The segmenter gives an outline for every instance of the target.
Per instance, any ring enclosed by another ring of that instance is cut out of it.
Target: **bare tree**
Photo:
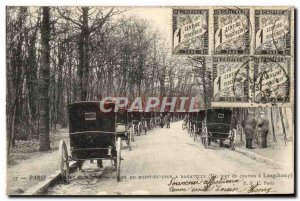
[[[50,150],[50,146],[49,125],[49,90],[50,68],[50,47],[49,43],[50,39],[50,7],[43,7],[42,10],[43,16],[41,28],[41,50],[40,71],[41,71],[39,88],[40,98],[39,102],[40,102],[39,108],[40,114],[39,138],[40,142],[40,151],[46,151]]]

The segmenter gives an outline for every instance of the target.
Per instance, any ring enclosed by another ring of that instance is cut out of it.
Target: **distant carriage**
[[[138,135],[138,136],[142,134],[142,133],[146,134],[147,131],[145,126],[144,124],[144,120],[143,111],[138,110],[134,110],[132,111],[128,111],[129,122],[130,122],[132,130],[134,135]]]
[[[156,119],[155,112],[156,111],[151,111],[150,114],[151,112],[151,117],[150,124],[152,128],[152,129],[156,126],[155,117]]]
[[[149,112],[144,112],[144,126],[148,129],[150,130],[153,129],[154,126],[154,122],[153,118],[154,116],[152,111],[147,111]]]
[[[154,120],[155,126],[159,126],[161,121],[160,114],[160,112],[156,111],[154,113]]]
[[[126,109],[127,108],[119,108],[119,109],[116,116],[116,131],[117,137],[118,137],[122,138],[120,139],[126,141],[126,143],[130,151],[132,148],[132,146],[131,145],[134,140],[134,136],[129,124],[128,117],[128,113]]]
[[[203,131],[201,139],[202,139],[202,142],[205,146],[206,148],[210,144],[212,140],[217,141],[219,141],[220,146],[223,146],[225,140],[229,140],[229,148],[234,149],[235,144],[236,130],[232,128],[231,127],[232,111],[229,109],[207,109],[206,114],[206,126]]]
[[[195,142],[198,137],[200,137],[200,139],[203,132],[203,130],[205,126],[205,124],[206,110],[200,110],[196,112],[195,120],[194,125],[193,132],[194,132],[193,134],[194,140]]]
[[[189,116],[188,127],[188,132],[190,135],[190,137],[193,137],[194,133],[195,126],[197,115],[197,111],[192,111],[194,112],[189,112]]]
[[[61,140],[59,146],[61,175],[65,182],[69,182],[69,161],[78,161],[81,165],[84,160],[111,160],[117,172],[117,179],[120,180],[121,154],[121,139],[116,132],[116,120],[114,111],[115,104],[111,102],[97,102],[85,101],[83,102],[77,102],[69,105],[69,127],[70,149],[70,156],[68,153],[66,144],[64,140]],[[111,112],[102,112],[99,108],[102,103],[105,109],[111,109]]]

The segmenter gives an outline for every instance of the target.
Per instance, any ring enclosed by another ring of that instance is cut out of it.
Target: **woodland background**
[[[168,46],[159,34],[154,31],[146,20],[134,16],[126,15],[126,8],[70,7],[7,7],[6,14],[6,58],[7,80],[7,142],[8,154],[17,147],[18,142],[28,142],[35,141],[39,146],[38,151],[47,151],[51,149],[51,135],[60,128],[68,128],[68,104],[76,101],[93,100],[100,100],[106,96],[146,97],[151,96],[199,96],[203,103],[202,107],[209,107],[211,90],[211,72],[203,58],[199,57],[192,57],[172,56],[168,50]],[[269,139],[275,142],[279,139],[286,143],[293,139],[294,123],[294,110],[289,108],[274,108],[265,109],[259,108],[255,109],[256,115],[262,110],[266,111],[271,123],[270,129],[271,133]],[[244,138],[240,124],[248,108],[235,108],[238,119],[240,138]]]

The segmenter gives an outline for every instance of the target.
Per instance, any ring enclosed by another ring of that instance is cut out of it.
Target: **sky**
[[[171,8],[163,7],[133,7],[135,8],[130,8],[126,13],[126,15],[132,16],[136,16],[139,18],[147,20],[153,31],[159,33],[159,34],[166,43],[170,49],[171,51],[172,41],[172,10]]]

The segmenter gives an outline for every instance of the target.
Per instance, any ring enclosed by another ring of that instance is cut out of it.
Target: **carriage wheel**
[[[140,134],[139,129],[139,125],[136,125],[135,130],[136,128],[136,135],[139,136]]]
[[[205,140],[204,137],[204,133],[206,129],[205,128],[201,130],[201,135],[200,136],[202,144],[204,145]]]
[[[142,131],[141,124],[143,123],[139,122],[138,126],[136,127],[138,127],[138,131],[137,131],[139,136],[140,136]]]
[[[192,135],[194,136],[194,140],[195,142],[196,130],[196,125],[193,126],[193,131]]]
[[[64,140],[61,140],[59,146],[60,162],[60,169],[62,178],[64,182],[68,183],[69,181],[69,170],[68,153],[66,144]]]
[[[206,149],[208,146],[208,134],[207,127],[205,127],[204,132],[204,145]]]
[[[191,128],[190,133],[190,137],[194,136],[193,135],[194,129],[194,125],[192,125]]]
[[[131,138],[131,133],[129,130],[128,134],[127,138],[128,137],[127,141],[128,147],[131,152],[132,149],[131,144],[132,136]]]
[[[236,133],[236,129],[233,129],[232,134],[230,141],[230,148],[231,150],[235,150],[235,141]]]
[[[195,142],[197,138],[196,129],[197,128],[194,128],[194,140]]]
[[[120,181],[120,174],[121,158],[121,139],[119,136],[117,140],[117,144],[116,151],[117,149],[116,163],[117,177],[117,181]]]
[[[134,126],[133,124],[130,128],[132,131],[132,135],[134,136],[135,135],[135,131]]]
[[[146,133],[144,133],[146,136],[147,132],[147,126],[145,125],[146,123],[147,122],[143,123],[144,132]]]
[[[133,127],[131,133],[130,131],[131,137],[131,141],[134,142],[135,140],[134,132],[134,128]]]

